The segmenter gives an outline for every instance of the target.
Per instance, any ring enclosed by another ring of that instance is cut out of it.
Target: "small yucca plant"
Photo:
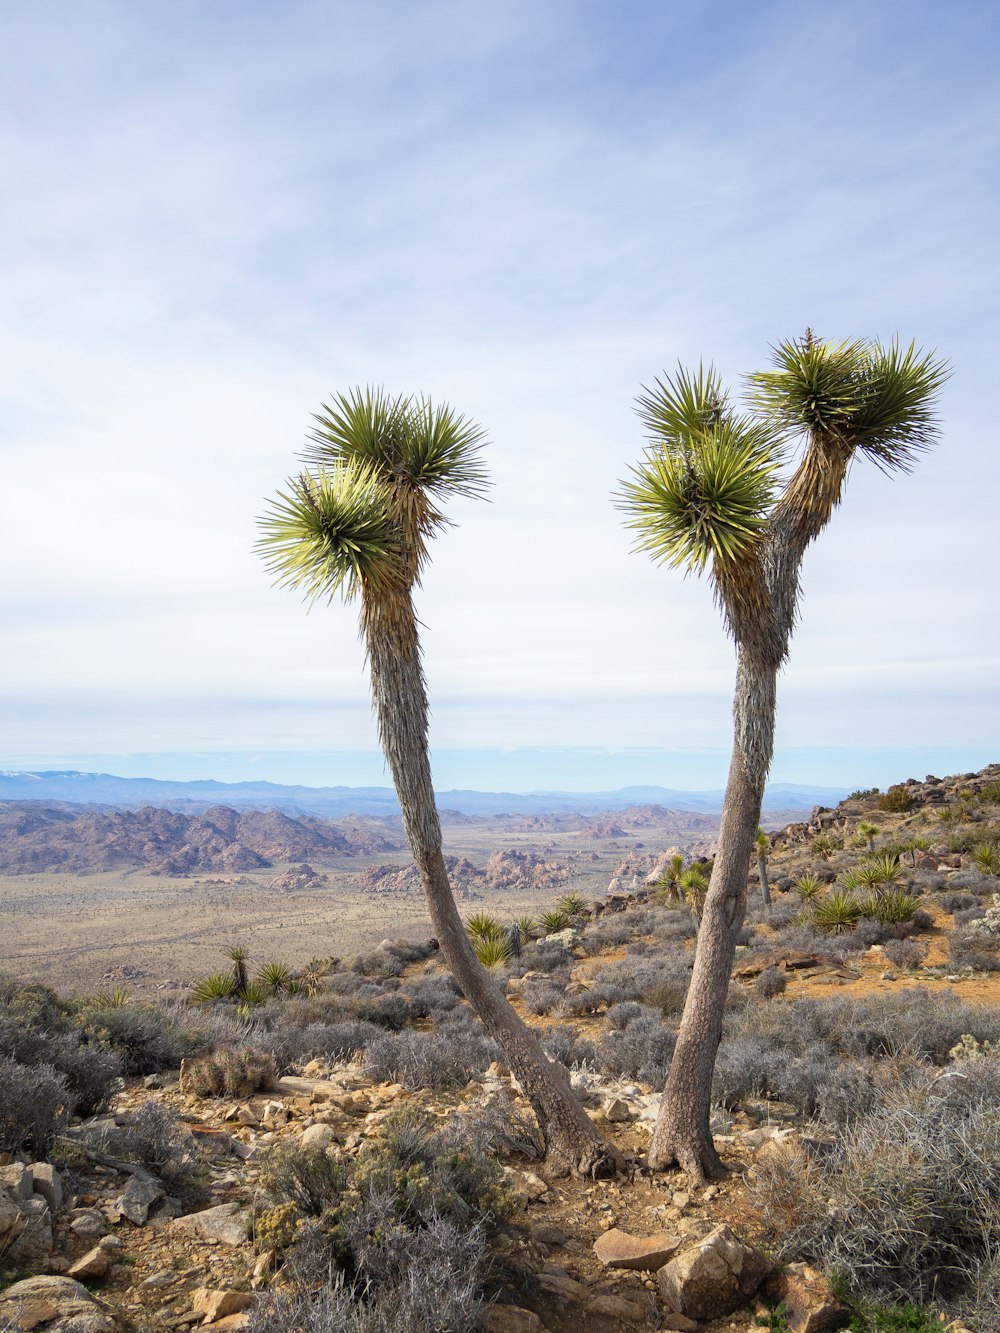
[[[840,839],[828,834],[820,834],[813,838],[810,844],[810,849],[823,860],[827,859],[832,852],[840,848],[841,844]]]
[[[206,977],[199,981],[192,989],[191,996],[192,1001],[196,1003],[209,1003],[233,999],[236,993],[234,980],[230,973],[218,973]]]
[[[470,936],[474,939],[496,939],[501,937],[503,933],[503,927],[498,918],[484,911],[476,911],[466,921],[466,928]]]
[[[570,925],[570,914],[560,905],[541,912],[539,918],[546,934],[556,933],[565,929]]]
[[[257,970],[256,981],[271,995],[287,993],[293,979],[291,970],[288,965],[280,961],[272,961],[261,965]]]
[[[568,893],[560,897],[557,901],[557,905],[565,910],[570,917],[581,917],[587,915],[589,910],[588,903],[582,895],[575,893]]]
[[[864,858],[857,868],[856,872],[859,884],[870,889],[895,883],[900,876],[900,859],[897,851],[884,851]]]
[[[918,910],[920,902],[919,898],[900,889],[873,894],[862,902],[862,915],[873,917],[881,923],[888,925],[904,924],[912,920]]]
[[[855,927],[863,914],[862,903],[851,891],[835,890],[815,903],[813,914],[814,923],[821,929],[836,934],[845,933]]]
[[[875,849],[875,838],[879,832],[879,826],[871,821],[861,820],[857,826],[857,833],[864,841],[869,851],[874,853]]]
[[[127,1003],[129,998],[127,990],[122,987],[115,987],[110,991],[100,992],[94,998],[93,1003],[94,1009],[122,1009]]]
[[[242,991],[237,997],[240,1002],[238,1008],[241,1013],[246,1013],[249,1009],[265,1004],[270,994],[265,986],[255,980],[248,980]]]
[[[995,876],[1000,875],[1000,848],[994,843],[982,843],[973,850],[972,857],[974,864],[985,874]]]
[[[504,936],[486,937],[480,936],[473,939],[473,947],[477,957],[484,967],[491,968],[505,964],[511,959],[511,944]]]
[[[531,915],[526,914],[515,918],[514,923],[520,933],[522,943],[528,943],[538,932],[540,923],[537,918]]]
[[[804,875],[796,879],[794,886],[795,890],[803,900],[808,901],[814,899],[821,893],[823,885],[819,878],[813,875]]]

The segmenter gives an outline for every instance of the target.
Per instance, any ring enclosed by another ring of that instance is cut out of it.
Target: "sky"
[[[938,448],[902,478],[856,465],[841,508],[805,561],[801,622],[780,687],[775,779],[852,787],[975,768],[1000,757],[999,635],[995,590],[998,460],[988,386],[997,380],[1000,10],[976,3],[600,0],[191,2],[162,6],[52,0],[44,5],[4,4],[0,75],[0,456],[0,767],[317,783],[383,783],[354,607],[305,608],[294,593],[274,589],[252,548],[263,503],[295,468],[312,413],[334,393],[366,382],[446,400],[489,432],[490,500],[454,502],[419,596],[438,785],[514,789],[721,785],[728,760],[734,659],[707,586],[637,556],[610,498],[645,446],[635,395],[679,362],[713,361],[730,385],[768,364],[771,344],[811,327],[824,337],[912,338],[950,361]]]

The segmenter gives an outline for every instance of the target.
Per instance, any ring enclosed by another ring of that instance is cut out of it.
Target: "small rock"
[[[698,1320],[712,1319],[732,1313],[754,1295],[771,1266],[763,1256],[740,1240],[727,1225],[716,1228],[694,1245],[662,1267],[657,1274],[657,1283],[661,1297],[673,1312]]]
[[[78,1260],[67,1270],[67,1277],[78,1279],[99,1279],[105,1277],[110,1269],[111,1262],[106,1250],[98,1244]]]
[[[618,1097],[606,1104],[604,1112],[605,1118],[612,1123],[624,1123],[632,1120],[632,1113],[627,1103]]]
[[[257,1300],[256,1294],[252,1292],[198,1288],[191,1293],[190,1300],[192,1308],[205,1315],[205,1324],[213,1323],[230,1315],[241,1313],[251,1308]]]
[[[336,1136],[333,1130],[328,1124],[316,1123],[304,1130],[299,1141],[303,1147],[326,1149],[336,1142]]]
[[[247,1239],[249,1212],[236,1202],[223,1204],[178,1218],[169,1223],[169,1229],[180,1234],[192,1234],[233,1246],[243,1245]]]
[[[13,1162],[0,1168],[0,1193],[4,1192],[10,1196],[15,1203],[24,1203],[31,1199],[33,1191],[33,1182],[31,1169],[18,1162]]]
[[[153,1073],[146,1076],[143,1081],[144,1088],[150,1090],[159,1090],[163,1088],[163,1080],[161,1074]]]
[[[481,1325],[485,1333],[546,1333],[544,1326],[538,1316],[532,1312],[517,1306],[495,1304],[487,1308],[481,1317]]]
[[[74,1209],[69,1224],[74,1233],[84,1239],[95,1239],[106,1234],[108,1228],[106,1220],[98,1208],[87,1207]]]
[[[672,1206],[682,1211],[690,1204],[690,1193],[678,1191],[672,1194]]]
[[[74,1333],[114,1333],[115,1325],[112,1317],[103,1310],[80,1283],[68,1277],[46,1275],[33,1277],[14,1283],[0,1295],[0,1322],[6,1319],[23,1329],[37,1326],[17,1323],[15,1313],[21,1305],[40,1311],[44,1306],[55,1309],[57,1322],[49,1325],[45,1333],[57,1333],[71,1327]],[[44,1320],[38,1318],[37,1323],[48,1322],[50,1315]]]
[[[594,1250],[601,1262],[607,1267],[655,1271],[668,1262],[680,1246],[680,1239],[675,1235],[663,1232],[649,1237],[634,1236],[616,1228],[607,1231],[594,1242]]]
[[[764,1283],[763,1291],[770,1301],[783,1304],[790,1333],[829,1333],[844,1326],[849,1318],[849,1312],[836,1297],[825,1277],[816,1270],[804,1264],[792,1264],[784,1271],[772,1274]]]
[[[138,1290],[160,1290],[175,1283],[178,1279],[178,1274],[170,1270],[160,1270],[139,1284]]]
[[[153,1205],[163,1198],[165,1193],[163,1187],[150,1179],[141,1179],[137,1177],[131,1177],[125,1189],[113,1206],[113,1210],[139,1227],[145,1223]]]
[[[695,1320],[674,1312],[666,1312],[661,1317],[660,1328],[664,1330],[671,1330],[677,1333],[696,1333],[699,1323]]]
[[[50,1163],[33,1163],[30,1168],[34,1192],[42,1197],[46,1202],[50,1210],[54,1214],[62,1207],[63,1197],[62,1183],[58,1170]]]

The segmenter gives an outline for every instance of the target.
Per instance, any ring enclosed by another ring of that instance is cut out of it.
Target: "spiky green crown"
[[[402,549],[389,493],[372,466],[355,461],[341,461],[329,467],[288,479],[285,490],[279,491],[258,521],[262,535],[255,546],[278,586],[301,589],[310,605],[319,599],[332,600],[338,592],[349,601],[364,585],[376,591],[388,589],[400,581]]]
[[[766,519],[773,499],[774,475],[781,463],[780,434],[769,424],[732,414],[714,369],[701,367],[695,376],[681,368],[674,377],[656,381],[655,390],[644,390],[636,408],[652,439],[644,460],[634,468],[615,500],[627,517],[626,524],[637,532],[636,548],[669,565],[700,574],[711,561],[716,573],[735,567],[753,546]]]
[[[748,376],[752,402],[762,416],[788,432],[806,432],[839,444],[850,451],[860,450],[885,471],[911,469],[917,454],[932,446],[938,438],[937,394],[951,372],[946,362],[910,343],[905,349],[895,339],[887,348],[877,341],[862,339],[838,343],[816,339],[809,330],[803,338],[781,342],[773,350],[774,370]]]

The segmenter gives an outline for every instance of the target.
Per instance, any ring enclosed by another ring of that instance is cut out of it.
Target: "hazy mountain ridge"
[[[178,782],[69,771],[55,772],[0,772],[0,802],[27,801],[122,809],[152,806],[198,815],[214,806],[283,810],[294,815],[314,815],[329,818],[353,815],[399,816],[398,803],[392,788],[339,786],[318,788],[261,782],[224,783],[213,780]],[[437,792],[439,806],[458,815],[488,817],[570,814],[595,815],[652,805],[678,812],[713,812],[722,809],[723,790],[693,791],[639,785],[607,792],[538,791],[523,793],[453,790]],[[849,793],[843,788],[780,783],[768,785],[764,809],[795,811],[807,810],[818,804],[833,805]]]

